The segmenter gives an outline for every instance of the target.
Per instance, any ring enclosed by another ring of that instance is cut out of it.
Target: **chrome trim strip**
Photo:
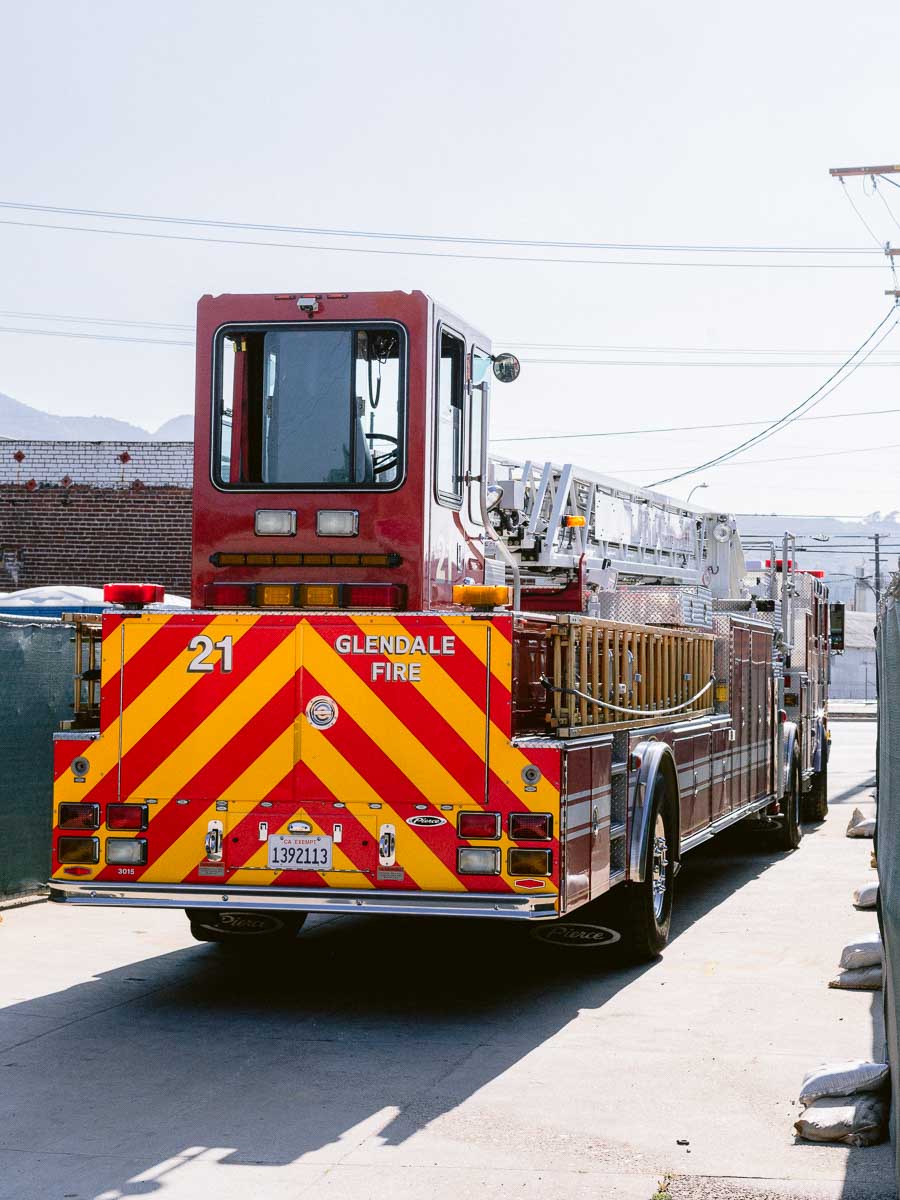
[[[152,885],[86,882],[78,883],[55,879],[49,882],[51,901],[100,906],[222,909],[228,907],[243,911],[260,910],[348,913],[379,912],[397,914],[439,916],[462,916],[515,919],[547,919],[557,917],[557,894],[506,894],[421,892],[417,893],[343,889],[325,890],[283,889],[276,891],[244,886]]]

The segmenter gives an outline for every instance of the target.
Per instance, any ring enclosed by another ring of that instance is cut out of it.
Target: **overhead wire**
[[[804,460],[889,450],[900,448],[900,443],[879,444],[880,445],[819,452],[808,454],[796,454],[783,457],[760,459],[756,459],[729,463],[733,467],[743,467]],[[619,474],[634,474],[652,470],[667,469],[679,469],[677,468],[643,467],[641,468],[628,468],[620,470]],[[657,487],[657,482],[644,486]],[[684,474],[694,474],[692,470]],[[672,478],[680,478],[680,475]]]
[[[458,244],[577,250],[612,250],[626,252],[655,252],[796,254],[838,254],[873,253],[865,247],[753,246],[741,245],[627,243],[514,238],[363,230],[334,227],[301,226],[116,211],[0,200],[0,208],[93,218],[265,232],[334,237]]]
[[[882,270],[878,264],[850,263],[683,262],[648,260],[577,258],[499,254],[473,254],[455,251],[420,250],[363,246],[343,246],[290,242],[262,241],[253,239],[153,232],[146,230],[118,229],[0,218],[0,225],[11,227],[76,232],[105,236],[221,245],[338,253],[435,258],[492,262],[514,262],[551,265],[671,268],[719,269],[794,270]]]
[[[566,433],[562,434],[517,435],[509,437],[500,436],[492,437],[491,441],[504,443],[558,440],[577,440],[589,438],[601,438],[675,432],[700,431],[770,424],[770,419],[755,421],[745,421],[637,429]],[[799,417],[798,421],[819,421],[876,415],[890,415],[900,413],[900,407],[876,410],[866,410],[853,413],[845,412],[807,417]]]
[[[702,470],[709,469],[731,459],[744,450],[765,440],[789,425],[802,413],[817,405],[849,378],[862,363],[885,339],[896,327],[900,317],[894,316],[893,322],[862,358],[854,361],[889,322],[897,309],[895,304],[862,343],[820,387],[766,429],[725,452],[693,468],[680,471],[676,474],[653,482],[649,486],[654,487],[675,481]]]

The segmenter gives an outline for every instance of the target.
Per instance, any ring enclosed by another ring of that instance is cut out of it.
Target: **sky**
[[[858,248],[862,253],[835,255],[582,250],[240,232],[0,208],[0,391],[46,412],[117,416],[152,429],[192,407],[194,358],[189,347],[69,338],[11,330],[50,330],[190,341],[191,332],[144,327],[145,321],[190,326],[202,293],[424,289],[461,314],[524,360],[519,381],[493,391],[493,449],[513,457],[569,461],[638,483],[654,482],[729,449],[763,426],[711,427],[779,417],[813,392],[890,311],[892,278],[876,243],[900,239],[900,190],[882,183],[883,200],[852,179],[846,188],[873,232],[869,234],[828,167],[899,162],[897,47],[900,8],[886,1],[747,4],[466,0],[454,4],[260,1],[256,5],[158,0],[151,9],[96,0],[86,8],[51,0],[41,5],[5,5],[0,64],[0,152],[0,202],[267,224],[454,237],[653,245]],[[897,510],[900,412],[861,415],[900,407],[900,332],[896,329],[867,363],[814,410],[834,419],[798,422],[730,463],[676,480],[666,489],[712,507],[730,511],[853,514]],[[125,232],[291,242],[279,248],[120,235]],[[497,261],[511,255],[573,262]]]

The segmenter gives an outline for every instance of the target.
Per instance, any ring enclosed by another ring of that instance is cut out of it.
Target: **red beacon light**
[[[145,583],[129,583],[108,584],[104,586],[103,593],[104,602],[118,604],[134,608],[154,603],[162,603],[164,599],[164,589],[163,585]]]

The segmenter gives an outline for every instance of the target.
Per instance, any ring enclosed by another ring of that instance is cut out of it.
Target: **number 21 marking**
[[[231,636],[226,636],[219,641],[215,642],[207,635],[198,635],[191,640],[187,650],[196,652],[187,667],[188,672],[210,673],[215,670],[215,663],[207,661],[214,650],[219,650],[221,654],[221,669],[224,674],[233,671],[233,640]]]

